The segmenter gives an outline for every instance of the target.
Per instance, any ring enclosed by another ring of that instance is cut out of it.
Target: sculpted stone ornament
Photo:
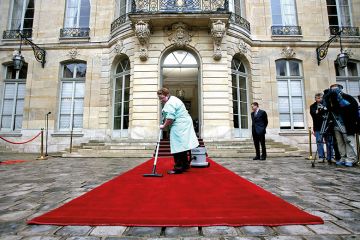
[[[286,58],[293,58],[296,54],[294,50],[290,47],[289,46],[283,49],[282,50],[281,54]]]
[[[192,41],[192,34],[191,34],[187,25],[181,22],[180,22],[173,24],[171,28],[171,31],[168,31],[169,38],[168,38],[170,42],[172,42],[177,47],[183,47]]]
[[[240,39],[238,46],[239,50],[239,52],[245,55],[248,51],[248,48],[246,44],[243,40],[244,39]]]
[[[226,27],[224,22],[220,20],[217,20],[213,22],[211,26],[211,33],[213,38],[214,44],[214,51],[213,58],[216,60],[220,60],[222,56],[221,51],[221,46],[222,40],[224,36],[226,31]]]
[[[77,49],[75,48],[74,48],[70,50],[69,51],[67,55],[71,57],[71,59],[76,59],[79,54]]]
[[[148,56],[148,50],[147,52],[150,35],[150,30],[149,23],[145,21],[141,20],[135,24],[135,33],[141,45],[140,50],[140,59],[143,61],[147,60]]]
[[[118,40],[114,48],[116,53],[119,54],[120,54],[123,49],[124,49],[124,45],[122,40]]]
[[[349,55],[350,58],[353,58],[354,54],[351,49],[344,49],[344,51],[343,52]]]

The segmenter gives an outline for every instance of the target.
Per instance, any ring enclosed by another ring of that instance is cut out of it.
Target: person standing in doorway
[[[168,171],[168,174],[179,174],[185,171],[190,167],[188,158],[187,153],[190,150],[199,146],[198,140],[194,130],[193,123],[192,119],[182,101],[178,98],[174,96],[171,96],[169,90],[166,88],[161,88],[157,93],[158,97],[162,104],[164,104],[162,111],[163,118],[166,119],[164,123],[160,125],[160,129],[164,129],[165,127],[170,126],[170,146],[171,154],[173,155],[175,164],[173,170]]]
[[[252,111],[251,115],[252,123],[252,132],[253,140],[256,152],[256,156],[252,159],[255,160],[266,160],[267,155],[266,152],[265,138],[266,130],[268,123],[267,113],[259,108],[259,104],[257,102],[253,102],[251,105]],[[261,145],[261,149],[262,153],[260,157],[260,143]]]

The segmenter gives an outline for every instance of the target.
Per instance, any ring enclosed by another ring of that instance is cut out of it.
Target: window
[[[340,84],[344,87],[343,91],[348,94],[352,96],[357,100],[358,100],[358,96],[360,95],[360,62],[353,61],[349,61],[347,65],[347,67],[343,68],[344,69],[339,68],[337,63],[335,63],[336,73],[336,82]]]
[[[59,117],[59,122],[58,124],[59,130],[70,130],[74,129],[78,130],[83,128],[83,107],[85,91],[86,63],[67,63],[62,66],[61,92],[60,96]]]
[[[274,26],[297,26],[297,20],[296,7],[295,0],[271,0],[272,17],[273,25]]]
[[[234,128],[248,129],[248,117],[247,82],[247,75],[243,63],[235,56],[232,61],[231,67],[232,85],[233,107],[233,114]]]
[[[116,4],[115,12],[116,16],[115,14],[115,19],[120,18],[118,17],[126,15],[127,11],[127,0],[116,0],[115,4]]]
[[[277,60],[276,63],[276,68],[278,91],[278,104],[280,123],[280,129],[304,129],[305,125],[304,120],[304,102],[303,83],[303,79],[301,71],[301,64],[299,61],[291,60]]]
[[[34,0],[13,0],[12,3],[11,15],[9,25],[10,23],[9,29],[12,30],[17,30],[30,31],[32,30],[34,14]]]
[[[114,115],[113,126],[114,130],[120,130],[122,131],[128,129],[129,125],[129,110],[130,88],[130,60],[126,57],[120,61],[116,69],[115,79],[114,84]],[[122,135],[120,136],[125,136],[126,134]]]
[[[230,1],[230,8],[232,11],[233,12],[238,15],[245,18],[246,17],[245,12],[246,12],[245,5],[245,1],[243,0],[232,0],[234,1]]]
[[[66,6],[66,10],[64,28],[88,28],[89,26],[90,12],[90,0],[67,0]]]
[[[26,83],[27,67],[25,64],[20,71],[15,71],[13,66],[6,66],[6,74],[4,82],[4,88],[1,109],[1,116],[0,127],[1,131],[12,131],[21,130],[22,126],[23,116],[24,101],[26,90]]]
[[[347,26],[352,26],[351,16],[350,11],[351,0],[327,0],[327,7],[329,24],[330,28],[335,28]]]

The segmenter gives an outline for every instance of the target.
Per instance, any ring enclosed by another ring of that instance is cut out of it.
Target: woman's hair
[[[157,91],[157,95],[161,95],[168,96],[170,93],[168,89],[166,88],[162,88]]]

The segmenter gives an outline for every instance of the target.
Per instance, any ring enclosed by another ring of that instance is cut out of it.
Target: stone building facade
[[[281,0],[254,1],[246,0],[176,0],[172,1],[160,0],[63,0],[59,1],[13,0],[3,0],[0,4],[0,29],[4,31],[0,44],[0,136],[18,141],[24,141],[34,136],[48,123],[49,152],[59,151],[68,147],[70,131],[74,133],[74,145],[92,140],[113,141],[154,141],[157,137],[161,108],[155,92],[162,86],[169,87],[172,93],[183,99],[194,121],[198,136],[206,141],[217,140],[239,140],[251,138],[250,104],[255,101],[259,102],[261,108],[267,111],[269,119],[268,138],[304,146],[308,139],[308,127],[313,126],[308,107],[314,102],[314,94],[329,87],[330,83],[341,82],[347,92],[355,96],[360,95],[360,0],[313,0],[309,1]],[[348,65],[345,69],[337,68],[335,60],[340,51],[340,41],[333,41],[329,46],[327,55],[318,65],[316,48],[331,38],[341,29],[342,48],[351,56]],[[4,142],[0,144],[19,151],[39,151],[39,139],[25,145],[10,145]],[[25,62],[20,71],[14,69],[12,57],[19,52],[20,39],[19,30],[24,37],[21,52]],[[36,54],[27,39],[46,51],[44,68],[35,58]]]

